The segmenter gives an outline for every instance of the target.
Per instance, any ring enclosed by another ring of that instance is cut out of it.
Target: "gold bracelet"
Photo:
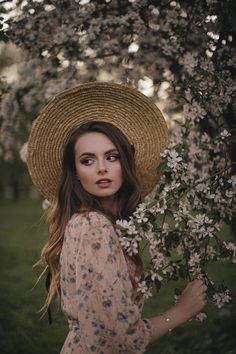
[[[164,317],[167,323],[168,321],[169,323],[170,319],[169,317],[168,317],[163,313],[161,313],[160,316]],[[169,327],[168,330],[170,334],[172,330],[173,329]]]

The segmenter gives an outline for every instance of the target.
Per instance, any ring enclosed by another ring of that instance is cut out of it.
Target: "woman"
[[[49,233],[49,240],[42,251],[42,258],[45,264],[45,273],[51,275],[51,282],[45,306],[47,309],[54,295],[59,295],[63,311],[67,315],[70,330],[62,349],[62,354],[77,353],[144,353],[147,345],[195,315],[204,307],[206,287],[202,281],[197,279],[189,283],[178,300],[177,304],[158,316],[147,319],[140,319],[144,300],[137,290],[137,282],[142,274],[143,264],[140,254],[130,257],[122,250],[113,225],[118,218],[128,219],[144,195],[151,191],[157,181],[155,170],[159,160],[159,155],[168,142],[167,129],[162,115],[152,101],[134,89],[115,84],[88,83],[66,91],[56,96],[46,107],[36,121],[30,136],[28,166],[33,180],[40,192],[53,203],[48,217]]]

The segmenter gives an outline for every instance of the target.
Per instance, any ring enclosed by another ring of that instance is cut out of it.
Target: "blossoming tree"
[[[156,189],[138,208],[130,220],[119,221],[117,225],[124,249],[131,254],[136,252],[141,243],[149,248],[150,261],[145,276],[140,284],[140,290],[150,296],[150,284],[154,282],[157,288],[165,281],[178,278],[204,277],[208,285],[209,295],[219,307],[230,300],[229,290],[222,284],[215,286],[207,274],[206,267],[208,262],[221,259],[229,259],[235,262],[236,249],[234,243],[221,240],[218,235],[223,223],[232,221],[235,216],[235,134],[235,64],[236,60],[234,16],[231,11],[234,7],[233,0],[168,1],[136,0],[56,0],[6,1],[16,9],[14,13],[9,6],[7,11],[12,14],[1,30],[1,38],[12,42],[24,50],[25,60],[19,71],[18,79],[3,96],[1,107],[1,132],[3,139],[1,158],[10,159],[14,150],[20,148],[26,140],[33,120],[39,111],[55,93],[76,83],[99,79],[112,80],[136,86],[142,91],[149,84],[149,94],[158,100],[165,87],[165,93],[168,100],[168,113],[180,112],[181,121],[174,126],[171,144],[163,154],[163,162],[159,168],[160,182]],[[28,150],[24,147],[22,154]]]

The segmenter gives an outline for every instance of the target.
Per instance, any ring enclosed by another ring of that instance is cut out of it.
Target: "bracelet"
[[[161,313],[160,316],[164,317],[167,323],[168,321],[169,323],[170,319],[169,317],[168,317],[163,313]],[[172,330],[173,329],[169,327],[168,330],[170,334]]]

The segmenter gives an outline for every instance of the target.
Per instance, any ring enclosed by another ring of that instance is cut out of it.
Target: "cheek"
[[[91,176],[91,169],[86,168],[82,168],[84,167],[80,165],[78,166],[76,166],[76,171],[78,176],[80,180],[85,182],[89,182],[89,180]]]
[[[117,176],[121,181],[122,183],[123,181],[123,175],[121,166],[120,164],[117,168]]]

